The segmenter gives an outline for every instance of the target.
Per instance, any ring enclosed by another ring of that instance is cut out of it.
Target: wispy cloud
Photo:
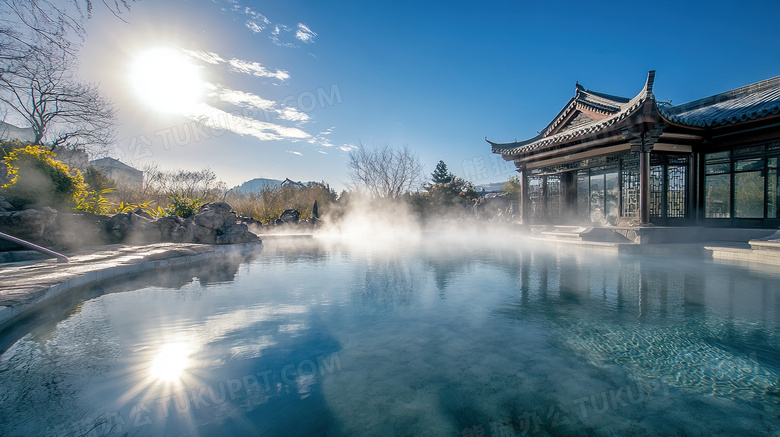
[[[309,115],[293,107],[286,107],[277,111],[279,118],[283,120],[299,122],[305,122],[310,120]]]
[[[341,144],[343,145],[339,146],[339,149],[345,152],[350,152],[354,150],[357,150],[358,148],[357,146],[349,144]]]
[[[204,51],[192,50],[182,49],[182,51],[191,57],[213,65],[217,65],[226,61],[217,54],[212,52]]]
[[[206,84],[210,91],[208,95],[224,103],[247,109],[258,110],[265,112],[267,118],[273,116],[280,120],[304,123],[310,121],[310,116],[294,107],[283,106],[278,102],[266,99],[258,95],[251,93],[238,90],[234,90],[223,86],[217,86],[210,84]]]
[[[250,62],[234,58],[227,61],[233,71],[242,73],[251,74],[255,76],[275,78],[281,81],[291,78],[287,71],[277,69],[275,72],[269,70],[263,66],[258,62]]]
[[[305,43],[314,43],[314,38],[318,35],[311,30],[308,26],[302,23],[298,23],[298,28],[294,36],[299,40]]]
[[[286,150],[286,152],[299,156],[303,156],[303,153],[296,151]]]
[[[248,135],[253,136],[262,141],[277,140],[298,140],[310,138],[311,135],[296,127],[290,127],[254,119],[230,113],[207,104],[202,103],[192,108],[189,112],[184,115],[194,120],[196,120],[213,129],[230,131],[240,135]]]
[[[222,7],[223,11],[228,11],[245,16],[245,27],[255,34],[261,34],[269,27],[271,30],[268,35],[272,42],[280,46],[296,48],[301,46],[295,42],[301,42],[307,44],[313,43],[317,33],[303,23],[299,23],[293,27],[278,23],[272,23],[267,17],[248,6],[244,6],[237,0],[222,0],[222,3],[227,4],[227,7]]]
[[[213,95],[223,102],[237,106],[250,109],[258,109],[266,111],[270,111],[275,110],[276,102],[271,100],[265,99],[255,94],[245,92],[237,90],[233,90],[225,87],[215,87],[216,89]]]
[[[331,127],[327,129],[308,139],[307,142],[311,144],[320,146],[328,148],[335,146],[327,136],[331,134],[336,127]]]
[[[214,65],[226,63],[230,66],[231,71],[262,77],[274,78],[283,82],[291,77],[286,70],[277,69],[274,71],[270,70],[258,62],[253,61],[249,61],[233,58],[226,60],[217,53],[206,51],[192,50],[182,49],[183,52],[192,58]]]

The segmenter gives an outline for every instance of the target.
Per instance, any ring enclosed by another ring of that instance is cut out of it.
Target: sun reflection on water
[[[178,381],[189,364],[189,350],[185,343],[169,343],[162,346],[152,362],[150,370],[151,374],[158,379],[170,382]]]

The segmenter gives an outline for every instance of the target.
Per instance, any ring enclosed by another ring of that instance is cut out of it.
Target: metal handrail
[[[11,241],[26,247],[43,253],[57,258],[58,262],[63,262],[65,263],[70,262],[66,256],[59,253],[15,237],[8,235],[4,233],[0,232],[0,238],[6,240]]]

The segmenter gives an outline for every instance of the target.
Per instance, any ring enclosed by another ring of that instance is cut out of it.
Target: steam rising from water
[[[315,234],[318,238],[331,243],[337,241],[353,247],[361,247],[379,249],[393,249],[418,243],[422,235],[422,228],[419,220],[413,213],[407,202],[352,196],[346,211],[338,211],[342,214],[337,219],[334,214],[326,217],[326,226]]]

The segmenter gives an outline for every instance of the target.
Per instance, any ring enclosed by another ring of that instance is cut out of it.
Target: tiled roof
[[[637,109],[643,105],[648,96],[652,96],[652,88],[654,80],[654,70],[648,74],[648,78],[644,89],[632,99],[628,99],[589,91],[577,85],[577,94],[546,129],[535,137],[521,142],[501,143],[496,143],[486,140],[491,144],[492,152],[507,155],[511,155],[530,152],[550,145],[567,141],[583,135],[594,133],[614,125],[628,117]],[[596,105],[600,106],[604,112],[610,114],[607,117],[547,136],[548,133],[554,130],[556,123],[563,119],[568,112],[574,109],[573,104],[579,101],[586,104],[594,109],[598,109]]]
[[[689,126],[704,127],[713,127],[742,122],[780,113],[780,76],[779,76],[733,90],[677,106],[659,106],[659,110],[664,117],[672,122]]]
[[[98,168],[99,169],[106,169],[110,168],[119,169],[142,175],[143,171],[134,168],[114,158],[107,157],[94,160],[89,162],[89,164]]]

